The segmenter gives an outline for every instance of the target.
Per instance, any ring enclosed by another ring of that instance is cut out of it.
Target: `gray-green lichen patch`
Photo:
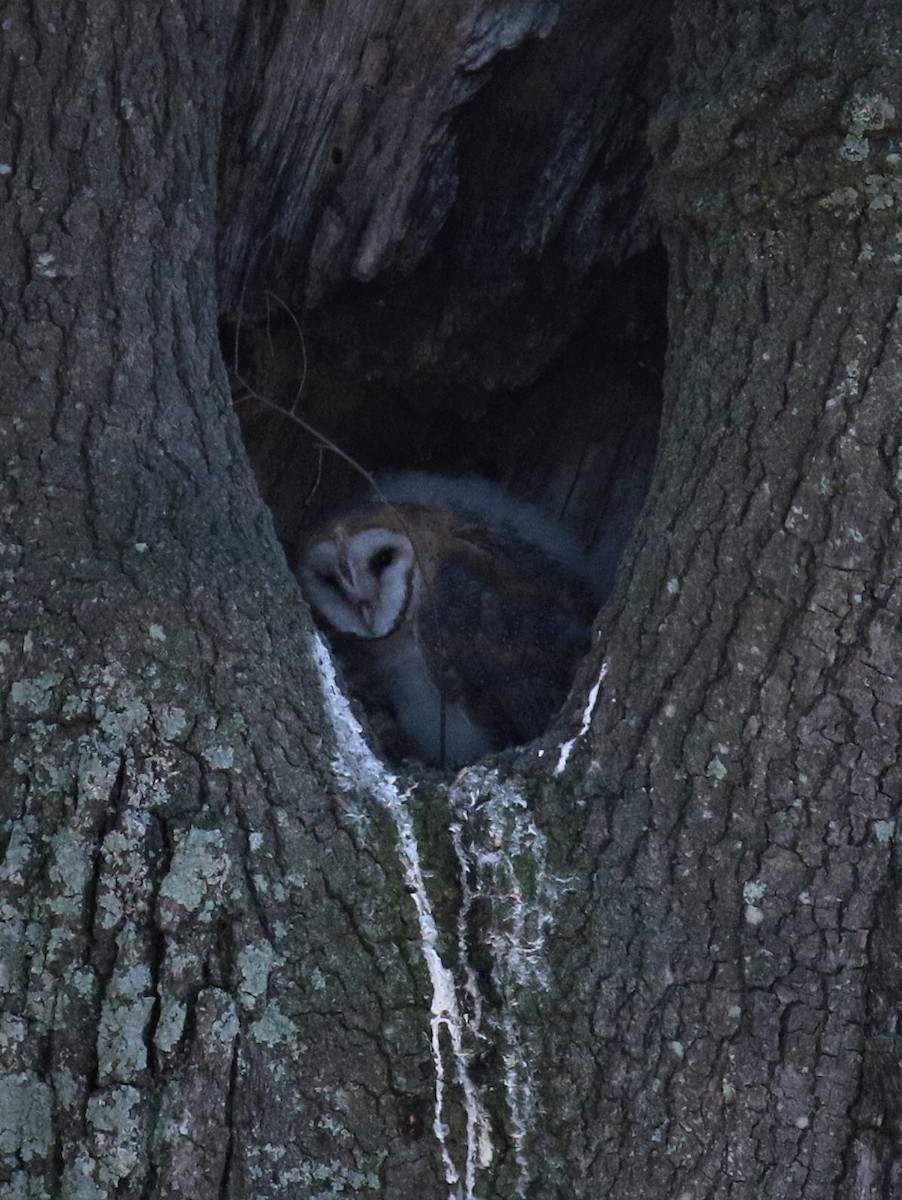
[[[114,1086],[96,1093],[87,1103],[86,1121],[90,1131],[93,1151],[92,1174],[95,1182],[102,1186],[113,1187],[132,1172],[139,1162],[142,1142],[141,1096],[139,1090],[130,1086]]]
[[[878,93],[872,94],[856,93],[847,103],[844,114],[850,131],[855,134],[881,131],[896,118],[896,106],[889,97]]]
[[[157,726],[164,740],[169,741],[175,741],[183,737],[188,728],[187,716],[183,709],[174,705],[162,705],[154,710]]]
[[[170,1053],[178,1043],[184,1030],[188,1010],[185,1003],[172,1000],[163,1000],[160,1015],[154,1034],[154,1045],[159,1052],[165,1054]]]
[[[146,896],[148,887],[144,849],[147,831],[147,821],[143,813],[127,808],[122,816],[119,827],[105,837],[102,848],[104,871],[97,897],[98,922],[103,929],[112,930],[124,923],[131,927],[140,916],[136,898]]]
[[[221,1046],[230,1048],[240,1031],[240,1020],[236,1009],[230,998],[221,992],[217,994],[218,1003],[208,1015],[207,1028],[211,1040],[218,1042]],[[212,992],[212,988],[207,991]]]
[[[231,746],[223,745],[214,745],[208,747],[202,752],[202,756],[209,765],[215,769],[224,770],[230,769],[234,763],[234,751]]]
[[[366,1192],[379,1192],[382,1187],[378,1171],[372,1167],[355,1168],[335,1159],[328,1161],[312,1161],[286,1168],[283,1161],[288,1152],[284,1146],[268,1144],[258,1148],[250,1148],[247,1154],[251,1176],[268,1182],[268,1193],[274,1195],[283,1194],[292,1198],[303,1195],[304,1200],[331,1200],[335,1197],[348,1197],[359,1196]],[[377,1169],[388,1153],[382,1150],[377,1156]]]
[[[80,916],[84,891],[90,872],[91,847],[87,841],[70,829],[59,833],[52,839],[53,855],[49,870],[49,877],[56,886],[47,907],[57,916],[76,919]]]
[[[21,1170],[9,1173],[5,1181],[0,1187],[0,1197],[4,1200],[57,1200],[42,1185],[31,1170],[27,1171]],[[2,165],[0,165],[0,174],[2,174]]]
[[[159,895],[159,910],[163,931],[175,931],[187,921],[209,923],[230,892],[232,866],[221,831],[191,828],[182,836],[174,854],[169,872],[161,884]]]
[[[293,1044],[297,1038],[297,1030],[291,1019],[281,1012],[277,1005],[273,1002],[268,1005],[261,1017],[250,1026],[249,1036],[259,1043],[269,1046],[273,1046],[281,1044]]]
[[[0,1062],[11,1063],[15,1057],[16,1051],[27,1043],[29,1031],[28,1025],[24,1019],[15,1013],[2,1013],[0,1017]]]
[[[10,1165],[46,1158],[53,1143],[52,1113],[52,1098],[50,1088],[31,1073],[22,1072],[0,1076],[0,1162]]]
[[[322,971],[318,967],[314,967],[310,972],[308,977],[310,986],[316,991],[325,991],[328,985],[326,978]]]
[[[85,745],[80,753],[76,776],[76,782],[79,798],[89,803],[102,802],[111,795],[121,764],[119,754],[113,755],[107,751],[101,752],[92,745]]]
[[[722,781],[727,778],[728,772],[727,768],[720,757],[714,756],[708,763],[706,767],[706,775],[719,781]]]
[[[888,170],[881,172],[872,172],[866,175],[860,186],[844,185],[834,189],[819,201],[820,208],[840,216],[845,215],[852,217],[862,211],[875,215],[896,210],[902,205],[902,181],[898,173],[899,163],[887,163]]]
[[[838,160],[849,169],[842,170],[835,186],[825,191],[818,203],[822,210],[851,220],[864,213],[874,216],[897,211],[902,201],[902,182],[899,177],[902,158],[898,152],[898,139],[891,137],[897,118],[895,105],[888,95],[875,94],[854,94],[845,107],[846,132],[838,148]],[[860,172],[868,167],[869,171],[862,180]]]
[[[53,691],[62,682],[63,676],[56,672],[45,672],[37,677],[12,682],[9,693],[9,704],[12,709],[19,709],[22,713],[37,716],[46,715],[50,709]]]
[[[867,139],[859,135],[850,133],[844,140],[841,146],[840,153],[843,158],[853,162],[863,161],[870,155],[870,145]]]
[[[240,745],[245,740],[247,733],[247,722],[243,713],[233,712],[218,718],[210,717],[206,723],[209,734],[208,744],[200,751],[202,759],[213,769],[226,771],[234,768],[236,755],[236,745]]]
[[[22,887],[25,882],[25,871],[33,852],[33,843],[30,833],[35,823],[32,817],[12,821],[8,828],[9,835],[3,860],[0,864],[0,882],[9,887]]]
[[[257,943],[245,947],[238,953],[237,964],[239,975],[237,993],[239,1003],[246,1009],[252,1009],[259,998],[265,994],[268,987],[270,972],[280,961],[279,957],[268,943]]]
[[[760,902],[764,897],[766,890],[765,884],[760,881],[748,881],[743,885],[744,917],[748,925],[757,926],[763,923],[765,914]]]
[[[101,1082],[131,1081],[147,1067],[147,1051],[145,1037],[154,1004],[153,985],[148,967],[142,963],[137,963],[129,969],[115,974],[105,995],[99,1023],[97,1041],[98,1071]]]
[[[137,693],[128,671],[122,663],[112,661],[101,667],[93,667],[65,699],[62,710],[66,718],[86,718],[95,722],[100,736],[94,739],[99,747],[108,750],[120,750],[134,733],[148,727],[150,718],[149,702]]]
[[[96,1183],[93,1176],[95,1165],[94,1161],[88,1156],[82,1155],[66,1166],[64,1170],[62,1186],[60,1194],[68,1200],[104,1200],[108,1195],[107,1190]]]
[[[896,830],[896,822],[889,819],[887,820],[878,820],[874,822],[874,833],[877,841],[885,844],[893,840]]]

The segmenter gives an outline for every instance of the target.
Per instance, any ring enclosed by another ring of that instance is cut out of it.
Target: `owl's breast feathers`
[[[594,608],[585,586],[539,549],[504,530],[494,530],[438,512],[439,523],[425,522],[417,554],[424,581],[417,611],[417,630],[428,660],[445,695],[463,703],[473,720],[491,731],[497,746],[528,740],[542,732],[565,699],[573,678],[576,662],[588,649]]]

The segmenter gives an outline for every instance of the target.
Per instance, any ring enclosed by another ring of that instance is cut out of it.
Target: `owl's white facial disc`
[[[413,549],[409,538],[403,534],[380,528],[367,529],[348,535],[339,527],[332,537],[314,544],[307,553],[299,571],[300,582],[309,602],[325,620],[337,630],[367,638],[381,638],[392,632],[404,617],[410,602],[416,574]]]

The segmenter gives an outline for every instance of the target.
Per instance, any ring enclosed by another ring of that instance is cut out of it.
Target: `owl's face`
[[[416,584],[415,556],[410,538],[399,532],[376,527],[350,532],[338,524],[329,537],[315,542],[307,551],[300,565],[299,578],[308,601],[320,616],[336,630],[365,638],[383,638],[399,626],[408,610]]]

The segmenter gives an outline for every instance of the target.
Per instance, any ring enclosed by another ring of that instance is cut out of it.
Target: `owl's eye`
[[[335,575],[323,572],[317,572],[316,576],[319,582],[325,586],[336,591],[341,590],[339,581]]]
[[[386,546],[375,552],[369,560],[369,568],[373,574],[379,575],[387,569],[392,563],[396,556],[396,549]]]

